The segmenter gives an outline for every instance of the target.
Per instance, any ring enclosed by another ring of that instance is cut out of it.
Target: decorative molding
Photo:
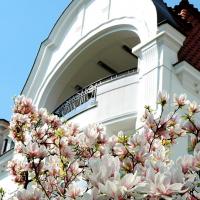
[[[185,40],[185,36],[179,32],[174,28],[171,25],[167,24],[162,24],[158,29],[158,34],[155,36],[151,38],[147,41],[144,43],[140,43],[142,44],[138,45],[132,49],[132,52],[138,56],[139,58],[141,50],[144,51],[150,47],[148,46],[154,45],[156,40],[157,42],[161,43],[159,44],[163,43],[168,46],[171,47],[177,51],[178,51],[183,44],[184,40]]]
[[[110,118],[108,118],[102,121],[98,122],[99,123],[103,123],[101,124],[107,125],[122,121],[126,120],[127,119],[132,119],[132,118],[136,119],[137,117],[137,112],[135,111],[133,112],[129,112],[122,115],[120,115]]]
[[[138,0],[135,2],[130,1],[132,5],[137,4],[136,12],[123,13],[116,16],[109,15],[115,7],[111,4],[117,3],[120,10],[120,5],[122,0],[118,2],[109,0],[108,9],[108,20],[102,21],[99,25],[93,26],[84,34],[82,33],[82,38],[72,38],[75,40],[74,43],[64,47],[63,42],[67,41],[66,38],[72,24],[79,12],[84,9],[83,20],[84,21],[85,15],[87,11],[87,6],[92,1],[86,0],[74,0],[64,12],[56,23],[48,37],[41,45],[36,59],[29,77],[22,91],[22,93],[29,97],[33,98],[34,103],[38,105],[43,104],[41,103],[46,86],[48,87],[46,83],[50,84],[48,80],[52,78],[51,74],[55,73],[56,70],[63,71],[57,68],[62,68],[63,63],[67,61],[67,63],[70,62],[71,56],[77,50],[82,51],[79,49],[83,43],[86,47],[94,35],[99,39],[98,35],[101,31],[103,35],[105,32],[104,31],[110,32],[111,29],[116,31],[116,26],[118,26],[120,32],[120,26],[127,26],[132,27],[132,30],[136,32],[139,36],[142,41],[147,39],[151,36],[156,34],[157,27],[156,16],[156,10],[154,4],[149,0],[146,1],[145,8],[148,12],[143,13],[144,8],[142,3]],[[82,29],[87,25],[83,22],[82,25]],[[131,11],[130,6],[127,6],[126,9]],[[90,24],[90,20],[86,23]],[[69,37],[68,40],[72,41]],[[59,48],[62,46],[64,48]],[[50,80],[51,82],[55,80]],[[98,7],[94,9],[98,9]],[[41,88],[45,88],[44,90]],[[126,29],[129,30],[130,28]]]
[[[191,65],[187,62],[185,61],[181,61],[183,62],[177,63],[174,67],[175,73],[177,77],[181,83],[181,84],[188,92],[193,94],[194,96],[199,97],[200,97],[200,72],[197,70]]]

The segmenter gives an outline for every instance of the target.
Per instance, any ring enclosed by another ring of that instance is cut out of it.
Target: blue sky
[[[20,93],[27,78],[30,70],[32,66],[41,42],[47,37],[50,31],[58,18],[63,11],[67,6],[71,0],[1,0],[0,5],[0,52],[0,69],[1,73],[0,84],[0,117],[5,119],[10,120],[11,114],[11,110],[13,103],[12,98]],[[171,6],[179,3],[179,0],[166,0],[167,4]],[[196,7],[200,8],[200,0],[190,0]]]

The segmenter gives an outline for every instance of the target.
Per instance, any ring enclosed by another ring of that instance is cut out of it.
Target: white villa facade
[[[33,102],[39,107],[45,107],[50,111],[66,119],[73,121],[83,127],[88,124],[96,122],[104,124],[109,134],[115,134],[120,130],[128,132],[132,131],[139,122],[139,118],[143,111],[144,105],[148,104],[153,106],[156,110],[156,100],[158,91],[167,91],[169,95],[185,93],[191,99],[200,103],[200,73],[197,68],[187,61],[183,59],[179,59],[179,54],[180,50],[184,45],[187,35],[181,28],[181,25],[174,16],[171,11],[162,0],[73,0],[58,20],[47,39],[42,43],[29,76],[22,91],[22,94],[33,99]],[[187,138],[183,138],[175,148],[173,155],[175,158],[179,155],[187,154]],[[5,186],[5,189],[9,188],[8,181],[11,178],[3,175],[0,181],[0,185]]]

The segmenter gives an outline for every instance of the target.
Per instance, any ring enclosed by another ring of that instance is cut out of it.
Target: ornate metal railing
[[[58,115],[60,117],[64,116],[68,113],[69,113],[81,105],[85,103],[91,99],[96,99],[96,92],[97,84],[92,84],[87,87],[83,89],[68,99],[60,106],[54,111],[54,114]]]
[[[137,72],[137,69],[133,68],[135,69],[130,69],[107,77],[97,81],[93,83],[79,91],[75,94],[69,98],[62,104],[57,108],[56,109],[53,113],[59,116],[60,117],[66,116],[68,113],[72,112],[82,105],[90,101],[90,104],[85,107],[84,109],[81,109],[77,112],[73,112],[75,113],[71,115],[67,118],[70,118],[81,112],[90,108],[98,104],[96,102],[96,98],[97,88],[98,86],[111,81],[127,76]]]

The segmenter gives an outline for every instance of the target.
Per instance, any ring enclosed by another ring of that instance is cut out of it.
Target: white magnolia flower
[[[110,155],[103,155],[102,158],[93,158],[89,160],[89,167],[91,168],[92,172],[89,176],[89,178],[93,184],[98,185],[98,183],[104,183],[110,178],[114,178],[118,176],[119,175],[120,163],[120,162],[118,157],[114,157]]]

